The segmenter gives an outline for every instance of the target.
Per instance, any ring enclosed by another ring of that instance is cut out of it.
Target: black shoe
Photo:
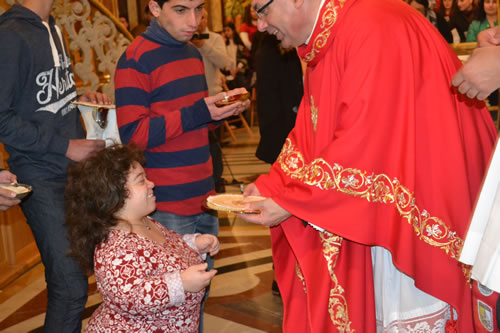
[[[280,291],[277,283],[276,280],[273,280],[272,285],[272,294],[278,296],[280,296]]]

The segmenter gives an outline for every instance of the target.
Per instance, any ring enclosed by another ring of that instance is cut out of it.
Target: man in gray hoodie
[[[8,163],[20,182],[30,184],[33,190],[31,195],[20,204],[31,228],[44,264],[48,295],[48,303],[44,328],[44,332],[81,332],[81,315],[86,304],[88,284],[87,278],[74,258],[68,256],[68,244],[64,214],[64,191],[67,167],[70,163],[81,161],[93,152],[104,148],[105,144],[103,140],[86,140],[77,109],[72,103],[77,97],[70,59],[65,48],[61,32],[50,15],[54,0],[27,0],[21,5],[15,5],[0,17],[0,44],[2,48],[0,55],[0,74],[2,78],[0,89],[0,138],[10,156]],[[110,103],[105,95],[94,92],[86,92],[79,100],[96,103]]]

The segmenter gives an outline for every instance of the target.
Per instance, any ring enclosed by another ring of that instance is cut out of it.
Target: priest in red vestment
[[[312,333],[341,332],[474,332],[469,267],[458,262],[469,220],[496,135],[494,125],[483,103],[460,95],[449,82],[461,64],[439,32],[419,13],[401,0],[251,0],[259,15],[258,28],[277,36],[285,47],[298,46],[301,58],[307,63],[304,92],[295,127],[288,137],[277,160],[268,173],[246,188],[245,195],[262,195],[269,199],[247,205],[249,209],[261,209],[260,215],[240,215],[248,221],[270,226],[275,270],[284,305],[283,332]]]

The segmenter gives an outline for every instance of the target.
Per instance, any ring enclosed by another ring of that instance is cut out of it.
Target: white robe
[[[473,266],[472,271],[472,277],[483,285],[497,292],[500,292],[500,149],[498,143],[491,162],[482,188],[466,238],[462,252],[459,260],[464,263]]]

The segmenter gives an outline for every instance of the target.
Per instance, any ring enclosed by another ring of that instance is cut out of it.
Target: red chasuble
[[[448,331],[474,333],[468,268],[457,262],[483,175],[491,154],[496,132],[492,121],[483,103],[467,99],[450,86],[451,79],[461,64],[440,34],[422,15],[400,0],[326,0],[308,45],[300,48],[300,57],[308,63],[304,95],[296,123],[270,173],[259,178],[256,184],[262,195],[270,197],[294,216],[271,230],[276,275],[284,303],[284,331],[305,333],[346,332],[376,332],[370,245],[382,246],[392,253],[394,266],[415,280],[417,288],[451,305],[458,312],[458,322],[448,324]],[[303,224],[301,220],[327,230],[322,232]]]

